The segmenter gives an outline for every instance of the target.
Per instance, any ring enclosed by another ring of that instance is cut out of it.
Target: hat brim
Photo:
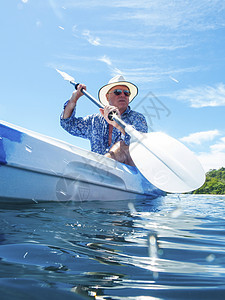
[[[122,85],[127,86],[131,94],[130,93],[129,99],[129,103],[136,97],[138,93],[138,89],[137,86],[130,82],[124,81],[118,81],[120,82],[111,83],[104,86],[99,90],[98,95],[100,101],[104,106],[107,105],[108,105],[108,101],[106,97],[106,95],[110,89],[116,86]]]

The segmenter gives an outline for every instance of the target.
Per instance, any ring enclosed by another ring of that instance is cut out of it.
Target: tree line
[[[222,195],[225,194],[225,168],[223,167],[217,170],[213,169],[206,173],[206,180],[203,186],[193,192],[195,194],[218,194]]]

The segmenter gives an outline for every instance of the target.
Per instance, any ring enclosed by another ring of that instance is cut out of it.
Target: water
[[[89,203],[36,203],[24,206],[0,205],[0,229],[0,291],[1,299],[69,299],[201,299],[224,299],[225,295],[225,196],[177,195],[170,195],[154,200],[149,200],[132,203],[124,201],[105,203],[101,201]]]

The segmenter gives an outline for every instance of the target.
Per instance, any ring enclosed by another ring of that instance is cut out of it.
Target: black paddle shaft
[[[108,116],[109,119],[112,120],[116,121],[116,123],[122,127],[124,130],[126,126],[126,123],[121,120],[117,115],[116,112],[110,112]],[[104,108],[104,105],[102,104],[96,99],[85,90],[82,87],[81,92],[96,105],[100,108]],[[77,90],[79,83],[75,83],[74,81],[70,81],[71,84],[74,85],[75,89]]]

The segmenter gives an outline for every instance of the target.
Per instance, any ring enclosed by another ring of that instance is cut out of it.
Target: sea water
[[[93,202],[74,202],[62,203],[58,202],[38,203],[23,205],[0,205],[0,299],[138,299],[225,299],[225,196],[199,195],[168,195],[154,200],[134,201],[118,201],[106,202],[102,200]]]

